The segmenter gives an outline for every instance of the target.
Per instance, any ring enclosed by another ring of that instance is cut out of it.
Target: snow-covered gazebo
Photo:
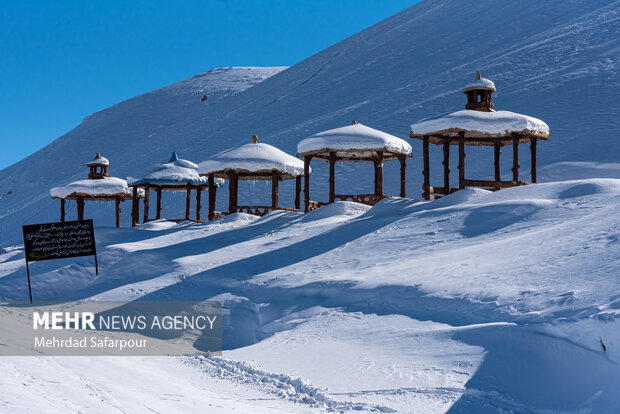
[[[539,119],[508,111],[495,111],[490,95],[496,91],[494,83],[488,79],[481,77],[478,70],[475,81],[465,87],[462,91],[469,98],[465,109],[438,118],[422,121],[411,125],[410,137],[423,140],[424,177],[423,197],[429,201],[451,193],[468,186],[486,187],[493,190],[527,184],[536,183],[537,140],[549,140],[549,126]],[[494,180],[465,179],[465,145],[482,146],[493,146],[495,175]],[[443,160],[444,180],[443,187],[431,187],[430,182],[429,155],[429,143],[443,146]],[[530,142],[531,158],[531,183],[519,179],[519,144]],[[512,181],[501,181],[500,161],[501,147],[505,145],[512,145],[513,154]],[[459,188],[450,188],[449,162],[450,145],[459,145]]]
[[[186,191],[185,219],[170,219],[174,221],[191,221],[190,216],[191,192],[196,190],[196,211],[195,222],[201,222],[201,197],[203,189],[207,189],[215,194],[217,187],[223,186],[223,180],[219,179],[214,180],[212,188],[206,177],[200,176],[197,170],[198,166],[193,162],[179,158],[176,152],[173,152],[171,158],[167,163],[159,164],[149,173],[142,178],[128,177],[128,185],[133,189],[132,222],[135,227],[139,222],[138,190],[144,190],[144,222],[149,221],[149,192],[154,189],[156,193],[156,219],[161,219],[161,209],[162,191]]]
[[[109,166],[109,160],[97,153],[94,160],[86,164],[90,170],[88,175],[88,179],[76,181],[66,185],[52,188],[50,192],[51,197],[55,199],[60,199],[61,204],[60,219],[61,223],[65,221],[65,200],[75,200],[77,205],[77,216],[78,220],[84,220],[84,205],[86,200],[115,201],[116,221],[116,226],[120,228],[120,203],[131,198],[132,194],[125,180],[114,177],[109,177],[107,170]],[[136,194],[136,197],[143,197],[144,193],[141,191]]]
[[[305,175],[304,191],[305,195],[305,212],[313,210],[325,204],[310,200],[309,189],[309,163],[314,158],[329,163],[329,203],[333,203],[335,199],[350,200],[364,204],[373,205],[385,197],[383,190],[383,162],[398,159],[401,165],[400,184],[400,197],[406,197],[406,157],[412,157],[412,146],[403,139],[358,123],[354,120],[351,125],[321,132],[313,135],[299,142],[297,148],[297,157],[304,157]],[[335,195],[335,162],[372,162],[374,166],[375,177],[374,184],[374,194],[348,195]]]
[[[261,216],[272,210],[284,210],[299,211],[300,206],[301,178],[304,172],[304,166],[302,161],[270,145],[258,142],[258,136],[252,135],[253,142],[242,146],[224,151],[199,164],[198,169],[201,176],[208,176],[210,182],[216,179],[220,178],[229,180],[229,213],[242,212]],[[261,180],[272,180],[272,206],[238,206],[238,180],[256,181]],[[278,206],[278,181],[296,178],[296,188],[295,209]],[[215,211],[215,193],[210,193],[209,204],[209,220],[219,217],[221,213]]]

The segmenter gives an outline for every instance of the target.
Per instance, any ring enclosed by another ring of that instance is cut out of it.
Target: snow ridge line
[[[221,357],[204,356],[182,358],[184,362],[199,368],[212,377],[249,385],[254,385],[262,391],[296,403],[306,404],[315,408],[320,408],[331,412],[336,411],[340,412],[353,410],[358,411],[362,410],[372,412],[392,413],[396,411],[386,406],[374,405],[350,401],[338,401],[330,397],[324,389],[317,388],[300,378],[282,374],[271,373],[254,367],[247,363],[239,361],[235,361]]]

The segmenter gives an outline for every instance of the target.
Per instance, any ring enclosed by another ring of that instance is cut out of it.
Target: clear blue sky
[[[38,150],[76,126],[85,116],[136,95],[216,67],[235,66],[286,66],[294,64],[347,37],[412,5],[417,0],[169,0],[51,1],[1,0],[0,5],[0,138],[0,170]]]

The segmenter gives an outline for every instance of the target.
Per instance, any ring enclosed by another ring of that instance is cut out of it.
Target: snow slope
[[[192,379],[191,390],[216,383],[223,396],[241,401],[228,406],[242,410],[247,399],[257,394],[269,397],[255,410],[402,412],[497,412],[500,408],[517,412],[549,412],[612,413],[620,406],[620,316],[619,277],[620,179],[591,179],[541,184],[492,192],[470,188],[431,203],[397,198],[384,200],[372,208],[355,203],[339,202],[306,214],[279,211],[260,218],[239,213],[207,224],[152,222],[134,229],[97,228],[100,276],[94,276],[92,258],[32,264],[34,299],[157,300],[221,300],[224,305],[224,358],[151,359],[111,359],[113,366],[127,366],[133,378],[141,378],[143,363],[160,378],[147,387],[131,387],[153,410],[180,411],[196,399],[205,404],[219,401],[210,394],[177,396],[178,406],[161,399],[162,382],[180,375]],[[90,359],[40,358],[2,358],[2,372],[17,372],[30,377],[3,376],[1,383],[12,392],[1,398],[8,408],[15,394],[28,401],[36,390],[45,390],[49,402],[64,408],[68,402],[56,393],[57,385],[43,381],[48,365],[60,367],[60,372],[51,376],[71,390],[76,405],[89,408],[98,398],[127,409],[134,407],[136,397],[115,386],[115,374],[96,371],[88,377],[91,388],[74,379]],[[0,300],[27,299],[22,248],[13,248],[0,255]],[[93,395],[93,387],[107,392],[104,397]]]
[[[620,83],[618,78],[620,9],[618,0],[492,1],[426,0],[289,68],[259,69],[217,69],[129,100],[86,118],[80,125],[39,152],[0,172],[0,240],[18,240],[20,224],[57,219],[57,206],[47,196],[49,188],[83,177],[83,162],[96,150],[111,160],[110,174],[121,177],[137,175],[175,150],[197,163],[229,148],[248,142],[251,134],[294,155],[298,141],[320,131],[349,124],[353,119],[406,139],[411,124],[428,117],[465,108],[465,96],[459,91],[470,82],[478,69],[496,84],[495,109],[523,113],[542,119],[551,127],[551,141],[539,145],[539,165],[546,168],[557,162],[617,163]],[[346,193],[367,193],[372,186],[370,165],[347,165],[337,170],[336,186]],[[421,144],[413,141],[414,159],[408,162],[408,193],[417,198],[421,192]],[[480,149],[469,154],[468,169],[472,176],[481,176],[492,170],[492,155]],[[313,162],[315,199],[325,200],[327,166]],[[393,194],[398,194],[398,167],[388,162],[385,173],[385,190]],[[114,216],[102,207],[87,206],[87,213],[102,223],[111,224]],[[283,183],[282,202],[293,193],[292,183]],[[574,170],[573,178],[597,175],[590,170]],[[262,186],[254,189],[258,205],[266,195]],[[225,207],[226,187],[222,188],[219,208]],[[439,165],[439,151],[432,151],[433,165]],[[543,168],[542,180],[555,169]],[[129,208],[124,209],[124,224],[129,222]],[[199,101],[203,93],[210,95],[206,102]],[[509,174],[509,163],[504,162],[504,174]],[[525,153],[521,165],[529,163]],[[240,191],[253,190],[249,184]]]

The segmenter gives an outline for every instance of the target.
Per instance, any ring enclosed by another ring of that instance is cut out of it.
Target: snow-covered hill
[[[2,388],[2,404],[33,400],[32,405],[50,403],[62,410],[104,411],[108,405],[139,412],[141,400],[153,411],[183,412],[189,404],[220,404],[225,412],[234,408],[247,411],[247,399],[257,398],[262,401],[256,410],[311,411],[440,412],[555,412],[613,413],[620,405],[620,328],[619,317],[620,221],[620,179],[591,179],[513,188],[494,193],[469,188],[438,201],[422,202],[398,198],[385,200],[371,208],[356,203],[340,202],[310,213],[276,212],[261,218],[238,213],[205,225],[152,222],[134,229],[97,228],[100,276],[94,276],[92,257],[32,264],[34,299],[157,300],[221,300],[224,305],[224,358],[46,358],[1,358]],[[23,252],[20,248],[0,255],[0,300],[23,300],[27,298]],[[116,374],[101,369],[104,359],[117,368],[130,370],[132,382],[131,391],[118,387]],[[71,390],[72,399],[62,398],[56,381]],[[176,405],[163,397],[175,394]],[[216,388],[218,396],[200,390]]]
[[[165,160],[174,149],[196,163],[217,152],[248,141],[252,134],[293,154],[298,140],[322,130],[351,123],[352,118],[406,139],[410,122],[465,107],[460,88],[472,79],[477,69],[497,83],[496,108],[516,111],[542,118],[551,126],[551,142],[539,145],[540,178],[555,174],[550,165],[557,162],[617,162],[618,145],[620,81],[618,75],[620,52],[620,2],[613,0],[494,1],[426,0],[285,70],[275,69],[217,69],[134,98],[91,116],[72,131],[30,157],[0,172],[0,240],[17,240],[21,223],[56,219],[58,206],[49,199],[47,189],[84,175],[84,163],[98,150],[112,161],[111,173],[119,176],[136,175],[153,163]],[[373,183],[364,179],[371,174],[371,166],[348,166],[338,169],[337,187],[366,193]],[[409,194],[419,197],[421,175],[420,144],[414,141],[414,157],[408,170]],[[479,150],[467,159],[473,176],[491,171],[490,155]],[[315,163],[313,186],[318,198],[326,187],[325,167]],[[103,223],[112,223],[112,215],[104,207],[87,206],[87,214]],[[397,194],[396,166],[386,166],[386,191]],[[597,168],[581,170],[569,163],[570,179],[585,175],[596,176]],[[281,197],[286,201],[292,191],[285,190],[292,184],[286,182]],[[124,221],[128,222],[129,208],[124,208]],[[199,101],[203,93],[210,95],[206,102]],[[277,73],[249,89],[244,88]],[[225,200],[226,188],[222,190],[220,200]]]

